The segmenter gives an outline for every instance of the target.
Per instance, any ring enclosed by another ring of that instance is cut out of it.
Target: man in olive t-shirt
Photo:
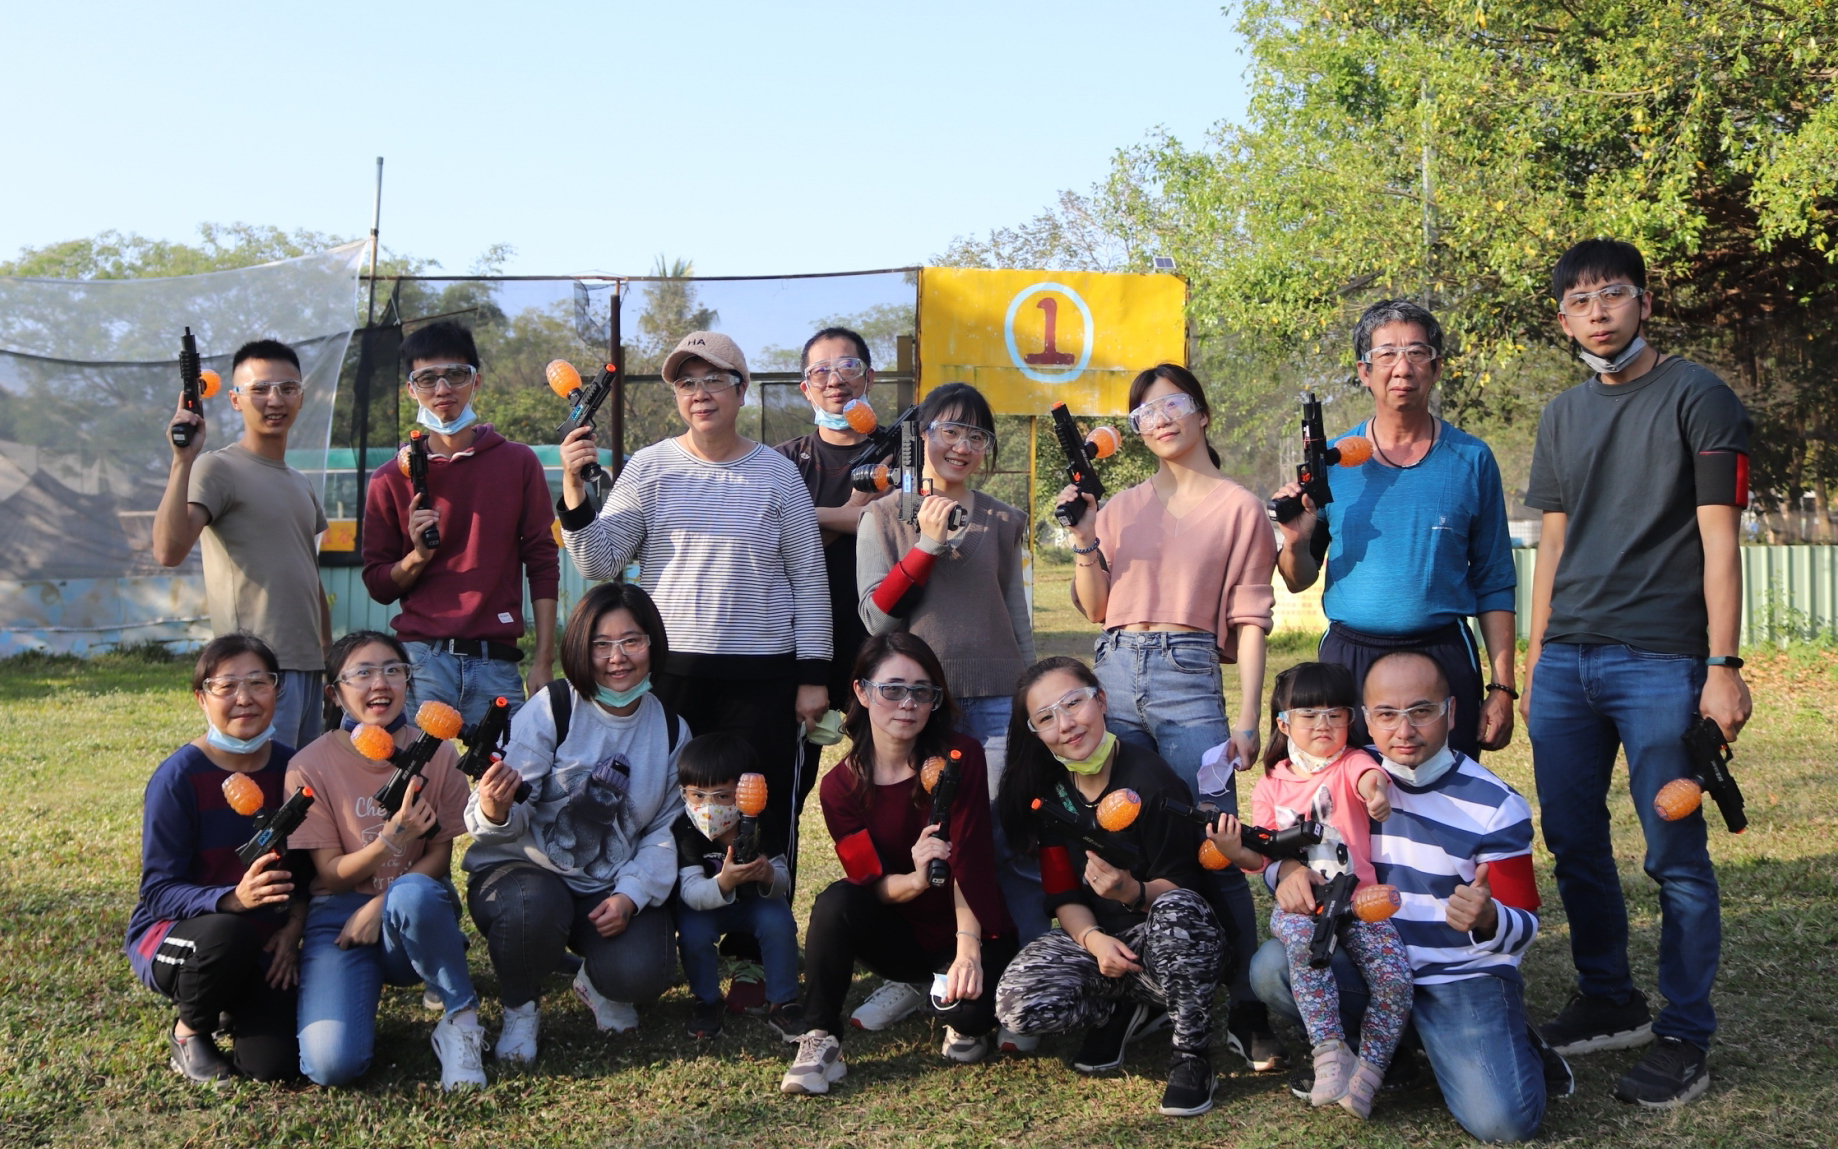
[[[329,605],[318,576],[316,538],[328,525],[317,496],[305,476],[285,464],[286,439],[303,403],[303,384],[296,352],[276,340],[258,340],[240,347],[233,360],[231,404],[244,418],[241,440],[205,456],[203,417],[181,408],[173,420],[197,426],[188,447],[175,447],[167,486],[154,520],[153,545],[156,559],[164,566],[178,566],[201,538],[207,598],[214,636],[240,630],[260,636],[276,653],[282,671],[275,711],[275,740],[298,749],[321,733],[325,652],[331,643]]]

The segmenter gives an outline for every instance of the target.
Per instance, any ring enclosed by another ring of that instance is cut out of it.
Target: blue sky
[[[7,178],[0,182],[0,254],[113,228],[165,239],[194,240],[199,221],[243,221],[357,236],[368,230],[375,156],[385,155],[384,246],[463,271],[493,242],[516,247],[508,273],[647,272],[658,254],[691,258],[703,276],[882,268],[920,262],[959,235],[1027,220],[1067,187],[1083,189],[1105,173],[1111,154],[1158,125],[1191,142],[1218,120],[1243,116],[1245,62],[1227,17],[1215,2],[692,3],[346,4],[32,4],[8,12],[0,105],[8,107]]]

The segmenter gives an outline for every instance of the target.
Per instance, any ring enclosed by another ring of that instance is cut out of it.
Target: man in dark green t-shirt
[[[1660,819],[1653,802],[1661,787],[1689,772],[1683,734],[1701,715],[1710,716],[1733,741],[1751,711],[1737,650],[1741,604],[1740,514],[1747,501],[1750,419],[1734,392],[1710,369],[1647,346],[1640,332],[1652,309],[1643,257],[1631,244],[1597,238],[1577,244],[1559,260],[1551,282],[1562,328],[1595,376],[1552,399],[1541,418],[1525,504],[1543,513],[1543,531],[1535,570],[1524,711],[1532,746],[1542,825],[1569,921],[1578,988],[1564,1011],[1541,1032],[1564,1055],[1658,1043],[1616,1086],[1616,1097],[1657,1109],[1688,1103],[1708,1087],[1707,1050],[1717,1021],[1709,1000],[1721,952],[1719,895],[1702,810],[1675,822]],[[1611,840],[1607,799],[1618,749],[1626,749],[1631,796],[1645,835],[1645,870],[1658,883],[1663,914],[1657,986],[1668,1003],[1655,1019],[1632,979],[1627,953],[1628,922]]]

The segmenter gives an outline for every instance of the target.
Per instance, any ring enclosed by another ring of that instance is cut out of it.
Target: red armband
[[[1080,885],[1080,877],[1073,867],[1068,849],[1063,846],[1044,846],[1038,851],[1043,893],[1050,897],[1077,890]]]
[[[916,588],[922,588],[928,581],[937,558],[915,546],[889,571],[872,595],[873,604],[885,614],[894,615],[903,600]]]
[[[1496,900],[1506,905],[1535,913],[1542,904],[1537,888],[1530,854],[1492,861],[1489,866],[1488,881]]]
[[[836,841],[836,852],[843,866],[847,880],[856,885],[864,885],[883,876],[883,869],[876,849],[867,830],[863,829]]]
[[[1749,455],[1733,450],[1712,450],[1699,452],[1695,460],[1696,503],[1700,506],[1731,506],[1745,509],[1749,504]]]

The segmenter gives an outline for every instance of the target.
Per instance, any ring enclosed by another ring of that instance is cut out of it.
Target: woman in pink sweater
[[[1242,770],[1257,758],[1266,636],[1273,624],[1275,540],[1258,497],[1223,475],[1206,435],[1212,413],[1198,378],[1180,365],[1163,364],[1139,374],[1130,387],[1130,424],[1160,462],[1152,478],[1117,494],[1101,507],[1070,485],[1059,496],[1062,502],[1081,498],[1092,508],[1069,530],[1074,544],[1074,602],[1087,618],[1106,628],[1095,644],[1094,668],[1110,702],[1109,726],[1119,738],[1158,753],[1196,794],[1233,814],[1238,809],[1232,769],[1201,771],[1201,754],[1229,740],[1232,748],[1220,758]],[[1259,1071],[1280,1068],[1284,1055],[1240,963],[1227,1024],[1227,1045]],[[1257,946],[1255,910],[1243,873],[1232,867],[1218,874],[1211,893],[1231,946],[1239,954],[1253,953]],[[1240,729],[1233,730],[1223,698],[1221,662],[1238,663]]]

